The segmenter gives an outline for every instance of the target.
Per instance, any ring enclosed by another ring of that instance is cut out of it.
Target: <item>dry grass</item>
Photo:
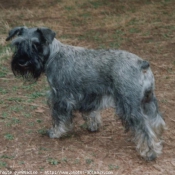
[[[0,169],[13,171],[20,170],[33,170],[37,171],[54,170],[101,170],[105,171],[110,170],[117,174],[143,174],[147,175],[166,174],[175,174],[175,154],[174,150],[175,144],[175,118],[174,120],[175,111],[174,107],[175,103],[175,62],[174,58],[175,28],[174,22],[175,14],[174,8],[175,4],[175,0],[134,0],[130,1],[124,0],[86,0],[82,1],[74,0],[70,1],[66,0],[52,0],[48,1],[44,0],[19,0],[17,4],[15,0],[1,0],[0,7],[0,126],[0,141],[1,145],[0,152]],[[14,77],[10,69],[10,51],[8,45],[5,41],[8,32],[12,27],[21,25],[32,26],[46,26],[52,28],[57,34],[57,38],[64,43],[92,48],[118,48],[130,51],[150,61],[156,80],[156,93],[159,100],[160,108],[165,118],[168,128],[164,135],[165,141],[163,154],[154,162],[148,163],[141,159],[136,153],[134,144],[128,140],[130,134],[125,134],[119,120],[115,121],[112,110],[103,111],[104,127],[99,133],[90,133],[86,131],[81,118],[79,114],[76,114],[74,131],[65,138],[52,140],[42,135],[51,125],[51,119],[48,108],[44,99],[48,86],[44,76],[35,84],[29,85]]]

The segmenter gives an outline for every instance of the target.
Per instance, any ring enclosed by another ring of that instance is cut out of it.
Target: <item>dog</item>
[[[163,141],[161,137],[165,127],[165,122],[158,109],[158,103],[155,94],[155,80],[148,61],[144,60],[132,53],[121,50],[107,50],[101,49],[97,50],[78,47],[63,44],[55,38],[56,33],[47,27],[33,28],[21,27],[14,27],[10,32],[6,40],[10,40],[16,36],[12,41],[12,45],[15,49],[12,57],[11,66],[13,72],[15,76],[21,76],[27,80],[33,80],[37,81],[41,74],[45,72],[50,88],[48,101],[51,111],[53,126],[48,132],[49,138],[59,138],[72,129],[73,111],[80,111],[90,131],[96,131],[100,128],[101,124],[100,110],[109,107],[115,108],[116,113],[121,120],[127,131],[130,130],[133,136],[133,141],[135,142],[138,153],[146,160],[154,160],[161,154]]]

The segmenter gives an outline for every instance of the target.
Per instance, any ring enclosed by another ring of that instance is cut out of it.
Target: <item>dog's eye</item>
[[[33,42],[33,46],[32,44],[34,50],[39,51],[37,52],[42,52],[42,45],[36,42],[34,44]]]

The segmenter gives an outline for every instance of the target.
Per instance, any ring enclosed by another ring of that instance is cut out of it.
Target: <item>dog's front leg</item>
[[[51,129],[49,131],[48,129],[48,134],[50,138],[59,138],[64,135],[68,132],[72,130],[73,125],[72,124],[72,112],[67,110],[59,103],[56,103],[50,107],[52,107],[52,120],[53,125]]]

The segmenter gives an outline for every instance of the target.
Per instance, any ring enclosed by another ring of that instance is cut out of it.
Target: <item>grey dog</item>
[[[126,129],[133,133],[133,139],[136,144],[136,148],[141,156],[147,160],[154,160],[162,151],[162,141],[161,137],[166,124],[159,112],[157,102],[154,91],[155,88],[154,77],[148,62],[133,54],[126,51],[118,50],[95,50],[72,46],[63,44],[55,38],[55,32],[50,29],[45,27],[38,28],[14,27],[9,33],[7,41],[17,36],[11,43],[15,48],[11,64],[12,70],[15,75],[20,75],[28,80],[32,79],[37,80],[43,72],[46,74],[48,82],[50,86],[50,91],[48,100],[52,113],[53,126],[48,132],[49,138],[59,138],[72,129],[73,112],[77,111],[81,112],[83,117],[87,124],[90,131],[97,131],[101,124],[100,110],[107,107],[114,107],[116,112]]]

